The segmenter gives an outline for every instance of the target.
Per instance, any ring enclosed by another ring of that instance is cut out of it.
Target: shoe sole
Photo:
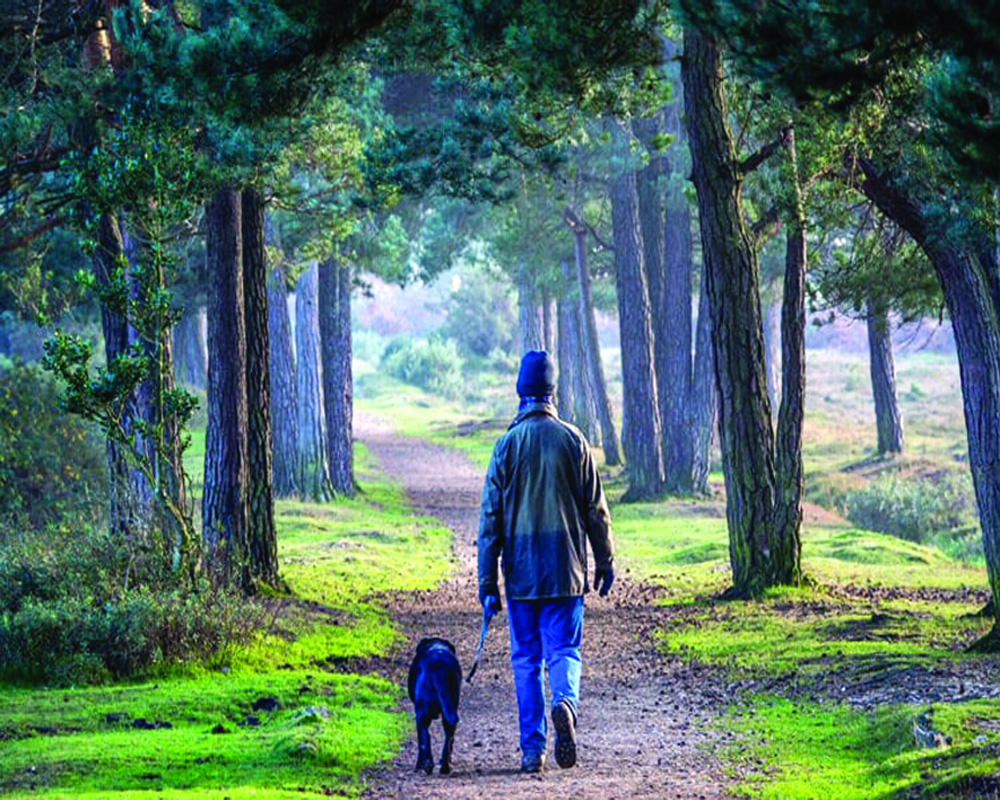
[[[559,704],[552,712],[552,721],[556,732],[555,751],[556,762],[562,768],[569,768],[575,765],[577,756],[574,724],[571,713],[565,705]]]

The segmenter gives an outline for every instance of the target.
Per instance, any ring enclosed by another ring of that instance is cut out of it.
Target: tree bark
[[[201,320],[202,308],[192,305],[186,305],[183,310],[181,317],[173,332],[173,349],[175,356],[175,375],[178,382],[190,388],[201,389],[206,388],[207,369],[206,346]]]
[[[783,585],[796,584],[801,581],[801,526],[803,515],[802,501],[804,486],[802,446],[806,377],[805,360],[805,286],[807,263],[806,219],[798,175],[794,133],[789,127],[788,146],[790,182],[794,201],[792,219],[786,231],[786,252],[781,323],[782,360],[780,402],[775,443],[776,487],[774,514],[775,535],[773,539],[783,550],[772,554],[776,582]]]
[[[571,325],[568,315],[570,301],[564,293],[556,299],[557,347],[556,354],[558,369],[558,378],[556,404],[560,418],[579,426],[576,416],[575,400],[573,389],[573,359],[579,357],[579,352],[575,342],[571,340],[570,329]],[[570,269],[568,263],[563,261],[561,265],[564,277]]]
[[[666,254],[663,311],[668,324],[657,329],[657,336],[662,329],[663,346],[657,362],[658,388],[664,393],[660,400],[663,430],[662,443],[666,491],[677,493],[690,493],[694,487],[694,466],[695,430],[690,417],[693,373],[692,352],[692,276],[693,264],[690,208],[679,187],[674,187],[667,197],[664,210],[665,250]],[[667,113],[668,132],[677,131],[681,140],[682,127],[679,121],[670,122],[678,111],[675,104]]]
[[[877,451],[879,456],[902,453],[903,447],[903,429],[901,413],[898,402],[891,331],[886,307],[870,297],[867,303],[867,328],[870,362],[870,373],[875,411],[877,435]]]
[[[279,267],[272,272],[268,287],[268,313],[270,360],[271,424],[273,436],[273,462],[274,492],[279,497],[292,497],[298,495],[298,430],[297,426],[298,402],[295,372],[295,363],[284,276]]]
[[[765,372],[767,383],[767,390],[772,413],[780,408],[780,388],[782,384],[782,363],[778,356],[778,351],[782,344],[782,328],[781,305],[769,302],[764,305]],[[786,261],[787,257],[787,241],[786,243]]]
[[[694,362],[689,407],[692,432],[692,491],[701,494],[709,494],[708,476],[710,471],[712,445],[718,430],[718,398],[711,335],[711,317],[706,283],[707,275],[704,266],[701,271]]]
[[[882,175],[866,159],[858,159],[854,166],[859,166],[864,177],[859,188],[886,216],[908,232],[931,260],[941,285],[954,332],[959,363],[969,452],[969,463],[977,500],[988,576],[994,607],[1000,600],[1000,294],[997,282],[997,258],[991,242],[957,241],[936,229],[937,197],[923,203],[919,198],[905,194],[894,186],[891,179]],[[1000,629],[996,622],[990,632],[973,648],[993,652],[1000,650]]]
[[[617,433],[614,425],[600,353],[589,270],[586,259],[586,244],[587,230],[571,208],[567,208],[564,216],[574,235],[574,255],[580,299],[580,332],[581,350],[587,366],[587,374],[601,431],[601,442],[604,452],[605,463],[609,466],[615,466],[621,463]]]
[[[327,447],[332,487],[335,493],[353,497],[356,488],[353,473],[351,343],[350,320],[351,277],[349,265],[332,257],[319,266],[318,289],[324,411],[327,435]]]
[[[561,266],[564,279],[571,288],[563,300],[564,304],[569,376],[573,403],[572,419],[591,443],[595,442],[598,435],[598,424],[593,392],[588,373],[588,366],[582,339],[582,328],[580,320],[580,302],[577,296],[577,290],[573,285],[575,281],[575,271],[568,262],[563,261]]]
[[[636,176],[634,172],[626,172],[612,180],[611,189],[612,221],[615,245],[616,280],[621,338],[624,418],[628,421],[623,427],[623,445],[626,455],[626,470],[629,486],[623,499],[627,502],[653,498],[661,495],[663,483],[660,418],[654,370],[654,348],[648,285],[644,266]]]
[[[535,300],[534,277],[528,265],[523,262],[519,266],[517,272],[519,339],[521,354],[534,350],[541,350],[545,347],[542,328],[540,322],[538,305]]]
[[[247,445],[248,558],[250,571],[254,578],[272,587],[278,586],[277,540],[274,512],[273,479],[273,446],[271,422],[269,315],[264,244],[264,214],[263,199],[255,189],[245,189],[242,193],[241,226],[242,238],[243,285],[246,325],[246,389],[248,402]]]
[[[296,286],[296,323],[295,327],[297,392],[299,401],[298,414],[299,488],[303,499],[324,503],[333,496],[330,482],[320,360],[320,338],[318,301],[318,268],[314,262],[300,277]]]
[[[115,535],[128,536],[141,521],[138,504],[133,494],[133,488],[139,477],[133,474],[125,453],[120,445],[109,437],[106,441],[106,459],[109,482],[109,528]],[[123,265],[124,243],[117,216],[105,213],[98,220],[98,239],[93,258],[97,281],[106,288],[116,279],[116,272]],[[109,365],[127,353],[129,346],[128,320],[105,303],[101,303],[101,315],[105,352],[105,361]],[[126,404],[121,420],[126,432],[131,432],[138,412],[134,396]]]
[[[555,301],[549,297],[544,297],[542,303],[542,328],[544,345],[544,349],[549,353],[554,355],[556,351]]]
[[[208,421],[202,505],[203,536],[222,579],[226,584],[235,583],[245,589],[251,586],[247,562],[247,442],[246,343],[243,286],[240,194],[235,190],[223,188],[216,191],[206,209],[207,272],[210,280],[210,305],[208,317],[209,377],[208,398]]]
[[[780,540],[773,518],[775,495],[774,437],[766,388],[763,336],[759,294],[759,267],[741,207],[741,177],[727,121],[721,53],[717,44],[693,27],[686,27],[682,70],[687,124],[693,163],[693,177],[698,196],[700,225],[710,307],[717,384],[719,389],[721,440],[727,495],[727,509],[734,596],[758,596],[766,587],[781,583],[790,566],[779,559],[791,549]]]

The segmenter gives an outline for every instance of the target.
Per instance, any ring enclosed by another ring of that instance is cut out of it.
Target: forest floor
[[[538,775],[521,774],[515,697],[509,662],[507,629],[502,617],[492,624],[476,679],[464,687],[451,776],[415,773],[416,743],[413,732],[392,765],[369,776],[371,797],[495,797],[710,798],[727,796],[720,764],[709,754],[726,736],[718,724],[723,688],[721,672],[662,655],[654,634],[668,622],[666,607],[654,603],[661,590],[625,576],[619,578],[607,600],[588,595],[583,649],[584,675],[578,728],[579,760],[575,768],[560,770],[550,752],[546,770]],[[383,471],[403,485],[417,513],[442,519],[453,531],[454,572],[449,579],[433,590],[394,593],[386,606],[406,640],[392,662],[397,680],[405,684],[409,653],[423,636],[441,636],[454,642],[464,669],[472,662],[482,614],[477,600],[475,539],[483,470],[453,449],[396,434],[384,420],[365,414],[356,421],[356,436],[365,443]],[[434,725],[438,747],[443,735]]]

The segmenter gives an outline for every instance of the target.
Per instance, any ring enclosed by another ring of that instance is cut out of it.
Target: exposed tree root
[[[971,644],[967,649],[967,652],[981,654],[993,654],[1000,653],[1000,630],[995,624],[994,627],[985,635]]]

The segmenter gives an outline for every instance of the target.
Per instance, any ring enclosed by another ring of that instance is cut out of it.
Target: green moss
[[[277,600],[272,628],[247,650],[237,653],[223,671],[175,664],[154,682],[62,691],[0,687],[0,739],[5,739],[0,767],[0,792],[105,797],[301,796],[300,787],[310,793],[360,791],[360,771],[394,755],[409,724],[406,715],[397,711],[402,690],[384,679],[323,671],[328,659],[362,659],[385,654],[399,636],[378,597],[384,591],[432,588],[451,570],[450,531],[435,520],[412,514],[401,487],[378,474],[369,453],[361,446],[355,454],[363,492],[356,498],[323,505],[279,500],[276,508],[281,572],[297,596]],[[276,697],[282,708],[272,712],[253,712],[251,703],[263,697]],[[138,718],[171,722],[170,729],[142,730],[130,726]],[[211,734],[217,724],[226,727],[228,734]],[[259,727],[246,724],[248,715],[259,718]],[[109,723],[107,714],[127,716]]]
[[[980,777],[995,774],[1000,767],[1000,734],[996,730],[1000,710],[995,703],[983,701],[933,706],[930,718],[935,731],[952,744],[936,748],[921,747],[912,732],[919,716],[926,725],[928,707],[888,704],[868,713],[842,705],[815,703],[755,695],[745,708],[732,708],[725,721],[726,729],[736,735],[736,743],[729,747],[729,758],[740,781],[734,790],[754,797],[783,799],[835,797],[839,800],[899,797],[968,797]]]

